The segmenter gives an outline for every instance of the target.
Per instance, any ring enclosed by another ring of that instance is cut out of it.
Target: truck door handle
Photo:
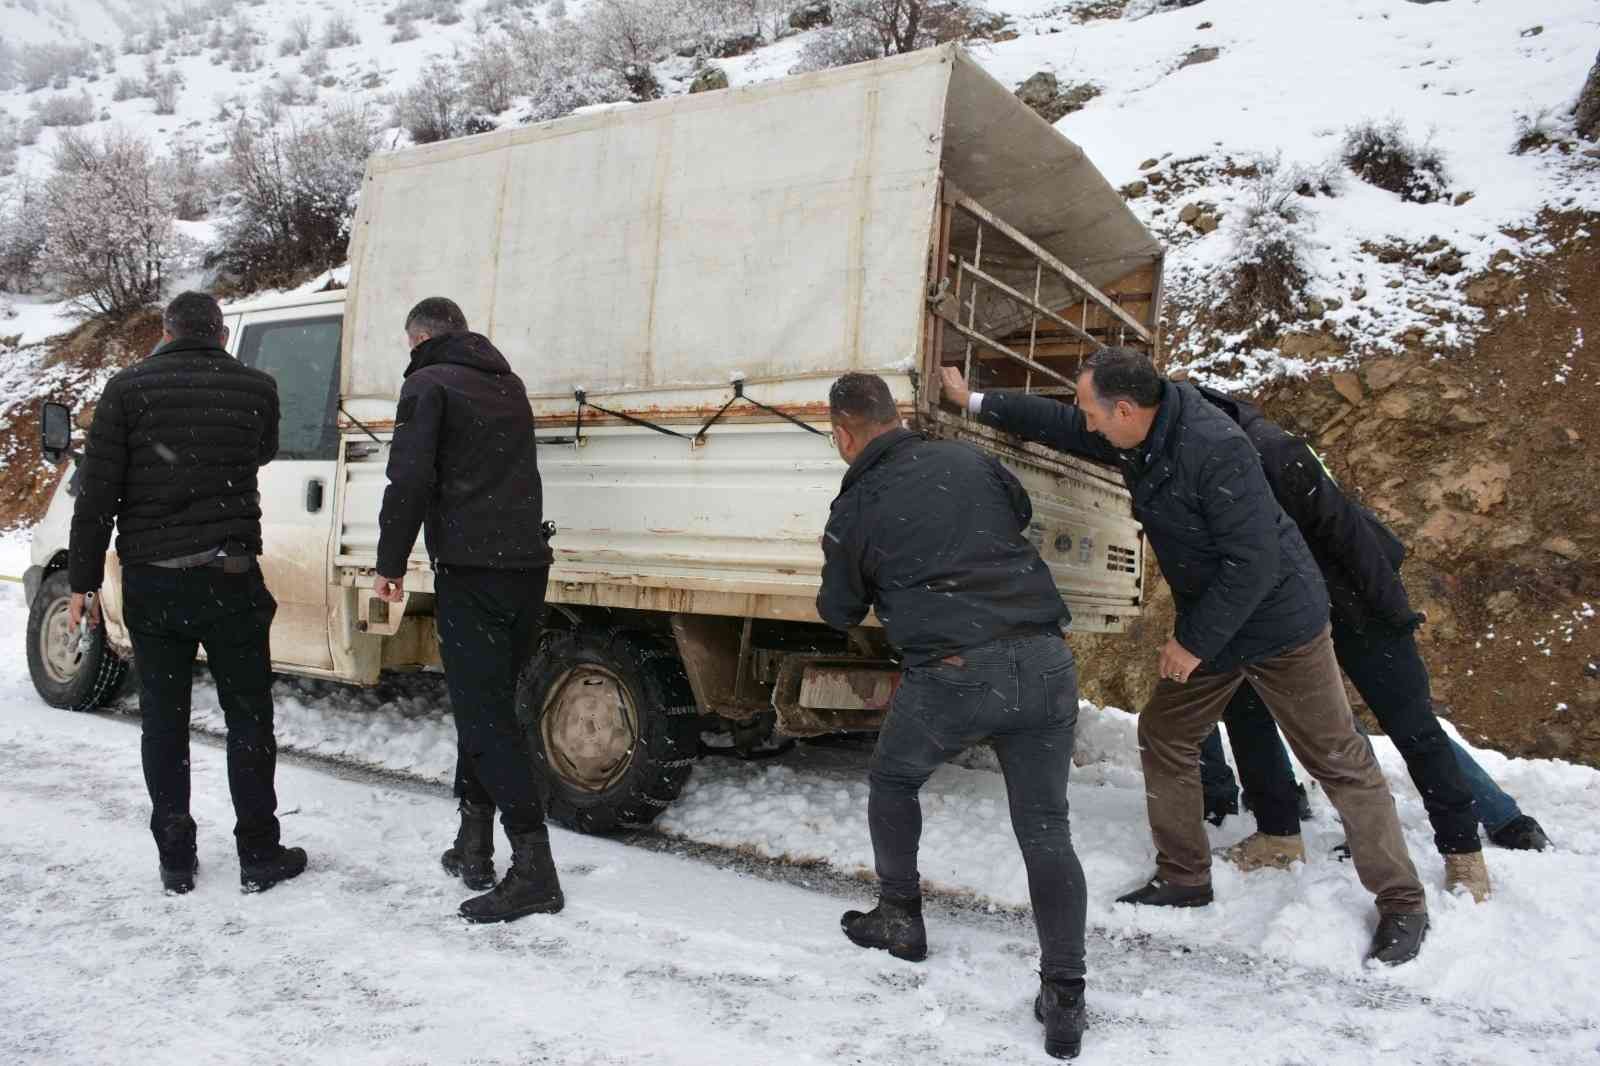
[[[311,513],[317,513],[322,509],[324,493],[324,482],[319,478],[313,478],[308,481],[306,488],[306,495],[305,500],[306,510]]]

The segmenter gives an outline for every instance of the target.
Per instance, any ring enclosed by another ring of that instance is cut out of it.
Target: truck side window
[[[280,402],[279,459],[330,460],[337,458],[337,430],[335,418],[341,329],[341,316],[334,316],[250,325],[244,329],[239,348],[240,362],[267,372],[277,380]]]

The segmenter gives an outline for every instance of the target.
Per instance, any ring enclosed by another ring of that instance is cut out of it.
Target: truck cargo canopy
[[[1085,155],[953,45],[890,59],[730,90],[680,97],[375,156],[364,184],[353,237],[349,324],[344,334],[343,392],[368,412],[397,396],[407,359],[401,332],[405,312],[421,297],[447,295],[504,351],[541,411],[570,406],[574,388],[629,406],[692,407],[725,397],[730,379],[784,383],[785,403],[817,402],[834,376],[849,370],[910,369],[921,353],[930,242],[941,176],[983,202],[1095,284],[1112,281],[1159,254],[1159,247]]]

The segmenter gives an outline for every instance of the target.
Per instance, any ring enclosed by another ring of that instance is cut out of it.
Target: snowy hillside
[[[1383,0],[1263,5],[1255,0],[1212,0],[1173,10],[1152,0],[1114,3],[989,0],[983,7],[1002,19],[970,44],[984,66],[1009,87],[1045,71],[1088,102],[1058,120],[1170,246],[1167,294],[1181,361],[1276,373],[1407,346],[1448,350],[1469,340],[1484,314],[1469,292],[1473,277],[1543,249],[1535,226],[1541,211],[1600,210],[1600,160],[1571,140],[1568,112],[1594,55],[1600,11],[1590,0],[1412,2]],[[159,152],[186,143],[217,159],[241,115],[269,116],[281,126],[316,124],[329,105],[358,104],[379,127],[391,123],[393,97],[414,85],[433,59],[456,62],[515,25],[569,26],[586,18],[586,0],[411,0],[261,0],[195,5],[194,29],[146,54],[135,4],[106,0],[8,0],[1,39],[18,55],[46,40],[106,44],[92,82],[76,76],[41,90],[0,92],[0,107],[20,124],[50,96],[88,93],[97,129],[117,126],[151,139]],[[789,31],[783,5],[749,0],[750,19],[718,22],[723,32],[758,30],[745,54],[715,59],[674,41],[655,52],[650,74],[663,93],[683,92],[709,63],[734,86],[787,75],[822,29]],[[1303,272],[1282,321],[1239,327],[1215,309],[1233,269],[1266,229],[1292,240]],[[1388,125],[1439,162],[1434,202],[1413,203],[1359,179],[1338,161],[1347,131],[1365,123]],[[11,296],[17,315],[0,330],[31,341],[64,325],[47,296]],[[15,177],[45,175],[57,132],[46,128],[34,144],[16,147]],[[178,82],[170,114],[156,114],[156,100],[125,94],[152,76]],[[548,111],[549,101],[521,96],[487,119],[505,126]],[[229,209],[224,201],[184,230],[196,243],[192,267]],[[1249,210],[1285,181],[1314,187],[1266,212]],[[390,127],[378,144],[403,145],[408,135]]]

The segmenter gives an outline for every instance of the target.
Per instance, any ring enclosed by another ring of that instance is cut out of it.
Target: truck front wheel
[[[69,625],[68,610],[71,592],[66,571],[58,570],[44,579],[30,606],[26,640],[30,675],[37,692],[52,707],[83,712],[109,703],[116,695],[129,665],[108,644],[104,625],[91,628],[87,643],[80,652],[78,632]]]
[[[688,778],[698,745],[697,710],[683,667],[668,646],[643,632],[587,628],[547,633],[519,685],[517,714],[526,732],[532,761],[553,820],[579,832],[596,833],[648,824],[676,798]]]

